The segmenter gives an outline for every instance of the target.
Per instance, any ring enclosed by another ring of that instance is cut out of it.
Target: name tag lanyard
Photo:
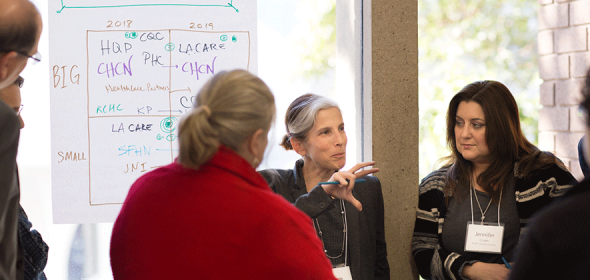
[[[348,236],[347,219],[346,214],[345,205],[341,199],[340,200],[340,207],[343,224],[344,228],[343,231],[344,237],[343,235],[343,240],[342,249],[339,255],[333,257],[329,255],[328,254],[324,244],[322,232],[320,228],[318,219],[316,218],[313,220],[315,221],[314,226],[317,224],[318,233],[323,245],[326,256],[331,259],[337,259],[341,257],[343,253],[344,255],[344,264],[340,265],[342,266],[346,266],[347,262],[347,242]],[[339,267],[338,264],[337,267]]]
[[[485,215],[491,204],[492,200],[491,197],[489,203],[485,210],[486,211],[482,210],[481,206],[477,197],[477,194],[475,194],[475,197],[481,213],[481,224],[483,225],[485,217]],[[475,224],[474,220],[473,201],[473,191],[474,187],[472,186],[470,189],[470,196],[471,208],[472,220],[472,224]],[[500,221],[500,208],[502,195],[503,189],[501,189],[499,203],[497,208],[498,210],[498,226],[501,226]]]
[[[484,224],[485,215],[491,204],[493,198],[490,198],[490,201],[484,212],[481,207],[476,192],[475,197],[481,213],[481,223],[475,224],[474,220],[473,201],[472,197],[475,189],[472,185],[470,188],[470,195],[472,222],[468,222],[466,236],[465,247],[465,251],[470,252],[474,252],[498,254],[502,254],[502,248],[504,227],[500,222],[500,210],[502,194],[503,189],[501,189],[499,202],[497,207],[498,211],[498,219],[497,224],[487,223]]]

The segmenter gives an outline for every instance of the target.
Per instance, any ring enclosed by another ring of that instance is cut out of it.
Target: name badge
[[[352,278],[349,266],[345,266],[343,267],[333,268],[333,273],[335,277],[339,280],[352,280]]]
[[[502,244],[504,227],[503,224],[499,225],[495,223],[474,224],[468,221],[466,238],[465,245],[465,251],[471,252],[494,253],[500,254],[502,251]]]

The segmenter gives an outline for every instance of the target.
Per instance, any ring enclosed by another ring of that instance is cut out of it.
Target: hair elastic
[[[210,109],[207,105],[202,105],[200,106],[199,106],[201,110],[203,110],[205,113],[208,119],[210,117],[212,113]]]

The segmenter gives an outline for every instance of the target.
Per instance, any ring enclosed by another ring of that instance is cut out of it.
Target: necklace
[[[347,245],[347,224],[346,213],[344,204],[342,200],[340,200],[340,207],[343,225],[344,229],[343,230],[343,237],[342,248],[339,255],[337,256],[332,256],[328,255],[327,251],[324,244],[323,238],[323,234],[320,228],[319,222],[317,218],[314,219],[314,225],[315,227],[317,223],[318,234],[322,243],[326,256],[331,259],[337,259],[339,258],[345,253]]]
[[[480,210],[481,214],[481,220],[482,224],[485,218],[485,215],[487,212],[491,204],[492,200],[491,198],[484,212],[482,209],[480,203],[478,199],[476,191],[474,187],[473,187],[475,194],[476,201]]]

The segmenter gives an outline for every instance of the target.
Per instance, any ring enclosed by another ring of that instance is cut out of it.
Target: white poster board
[[[207,80],[219,71],[239,68],[257,72],[256,0],[250,0],[49,0],[49,47],[51,102],[52,194],[54,223],[90,223],[114,221],[131,185],[138,177],[155,168],[171,163],[178,154],[177,129],[179,121],[192,107],[195,95]]]

